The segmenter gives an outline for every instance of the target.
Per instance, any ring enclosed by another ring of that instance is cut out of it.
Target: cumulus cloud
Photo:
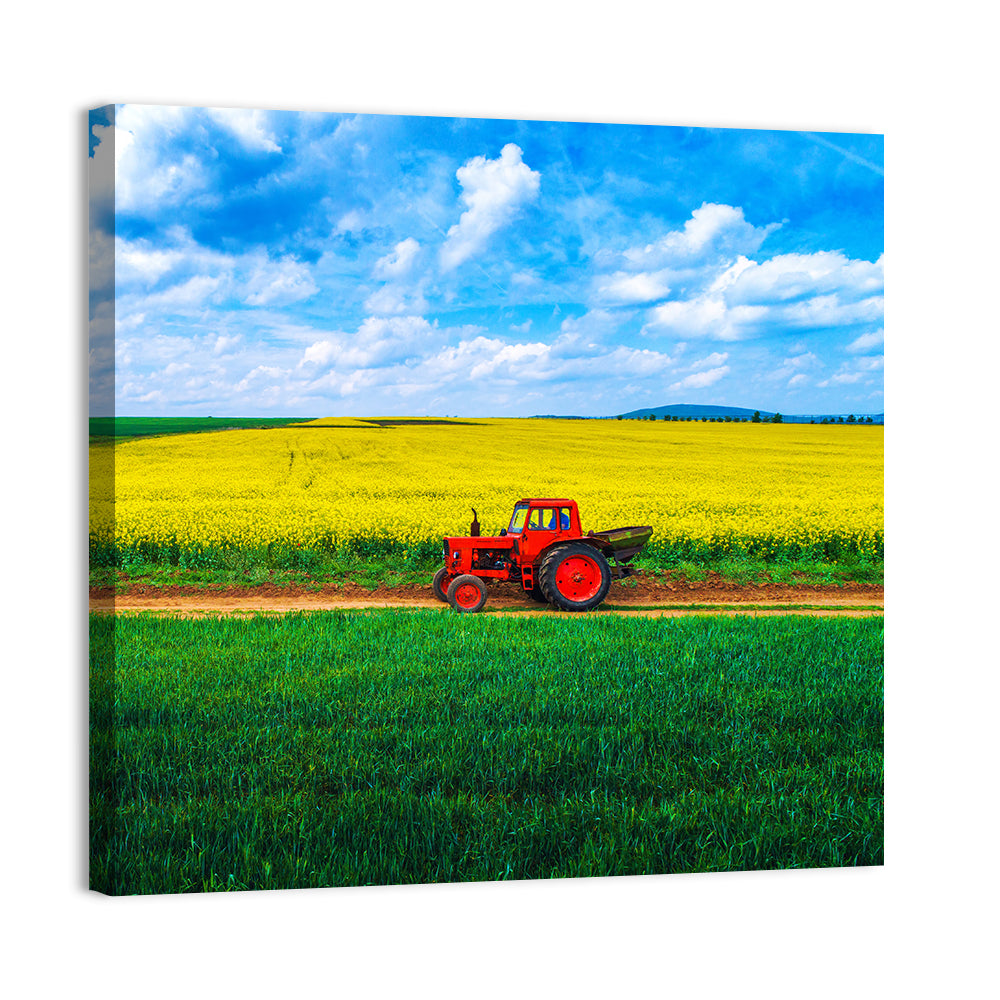
[[[842,364],[836,373],[826,380],[816,383],[821,388],[833,386],[863,384],[867,386],[877,386],[881,388],[881,375],[884,365],[884,358],[881,356],[857,357]]]
[[[376,277],[384,279],[397,278],[408,273],[412,268],[421,246],[414,238],[407,238],[397,244],[390,253],[380,258],[376,263],[373,270]]]
[[[313,343],[306,348],[298,364],[300,370],[308,367],[346,369],[365,368],[399,362],[423,355],[441,339],[436,326],[419,316],[401,317],[368,317],[354,334],[337,333]]]
[[[786,357],[778,368],[763,377],[770,381],[778,381],[787,380],[787,384],[792,387],[804,384],[808,381],[809,377],[806,373],[823,366],[819,357],[814,352],[805,352],[792,356]]]
[[[410,289],[394,284],[388,284],[372,293],[365,301],[364,305],[367,312],[383,315],[418,314],[427,310],[428,304],[419,288]]]
[[[878,323],[883,315],[883,257],[874,261],[852,260],[840,251],[780,254],[763,261],[755,259],[768,235],[784,223],[755,226],[746,220],[742,208],[707,202],[694,211],[684,226],[647,245],[631,247],[620,254],[601,252],[593,259],[603,271],[594,278],[594,301],[623,304],[649,304],[643,333],[734,342],[768,333],[796,330],[806,331]]]
[[[780,255],[760,264],[742,256],[733,261],[701,292],[686,298],[671,299],[650,310],[645,332],[688,337],[705,337],[726,341],[739,341],[765,332],[806,331],[880,322],[884,311],[882,292],[882,262],[851,261],[839,253],[821,253]]]
[[[847,351],[859,353],[870,351],[874,349],[881,348],[884,344],[884,330],[880,328],[877,330],[863,334],[851,342],[847,347]]]
[[[196,109],[181,107],[127,105],[116,108],[114,129],[116,210],[135,211],[147,208],[162,209],[208,187],[208,174],[200,158],[175,140],[186,131]]]
[[[121,284],[138,283],[153,285],[163,276],[178,266],[183,260],[183,254],[177,251],[158,248],[145,241],[129,241],[118,237],[115,241],[115,249],[114,260],[116,281]]]
[[[364,307],[368,312],[382,315],[419,314],[425,311],[428,306],[423,294],[423,275],[412,276],[415,264],[421,252],[420,244],[414,238],[408,238],[397,243],[392,251],[377,260],[372,275],[387,282],[366,298]]]
[[[211,194],[212,176],[218,155],[209,138],[198,134],[197,123],[208,120],[236,138],[246,151],[261,153],[281,153],[281,148],[267,127],[268,112],[254,109],[205,109],[130,104],[117,107],[114,121],[115,197],[118,211],[159,211],[197,195],[216,200],[219,194]],[[95,135],[109,130],[95,125]]]
[[[237,267],[249,265],[250,272],[242,282],[238,282],[234,294],[253,306],[290,304],[310,297],[317,292],[318,288],[312,279],[308,266],[290,257],[283,257],[276,260],[270,259],[263,251],[252,255],[245,263],[238,262]]]
[[[730,261],[741,255],[755,253],[769,234],[780,227],[780,222],[756,228],[745,219],[742,208],[722,204],[706,203],[694,211],[681,230],[672,231],[656,242],[624,251],[624,257],[633,267],[642,269],[659,268],[678,269],[720,260]]]
[[[252,387],[257,388],[264,382],[273,382],[285,379],[290,372],[274,365],[258,365],[236,384],[235,389],[238,393],[245,392]]]
[[[240,334],[231,336],[227,335],[219,335],[216,339],[212,350],[215,356],[220,356],[228,354],[240,345],[242,338]]]
[[[509,223],[522,206],[537,197],[540,185],[540,173],[531,169],[522,161],[522,149],[513,143],[507,143],[497,159],[489,160],[482,156],[475,157],[458,169],[456,175],[462,187],[461,201],[467,206],[458,223],[450,228],[440,253],[442,266],[446,271],[453,269],[474,255],[483,247],[494,232]]]
[[[234,135],[247,150],[273,153],[282,151],[273,135],[266,127],[267,112],[259,109],[212,108],[206,110],[210,118]]]
[[[157,248],[145,240],[116,239],[116,276],[119,309],[118,322],[120,327],[127,328],[135,316],[144,316],[150,322],[163,315],[200,308],[207,304],[261,307],[279,307],[302,301],[314,295],[319,290],[313,279],[310,267],[291,256],[272,257],[262,249],[251,249],[239,254],[229,254],[199,246],[184,229],[173,229]]]
[[[764,262],[739,261],[739,274],[725,287],[725,298],[729,305],[744,305],[785,303],[833,294],[841,304],[881,296],[884,284],[882,258],[874,262],[848,260],[843,253],[822,251],[809,254],[796,253],[779,255]]]
[[[491,375],[501,368],[505,368],[509,374],[518,369],[528,367],[533,363],[549,355],[551,348],[543,343],[515,343],[502,345],[493,356],[478,363],[471,370],[469,374],[470,378],[476,379]]]
[[[709,368],[717,368],[723,365],[729,359],[729,352],[720,353],[714,352],[711,354],[693,363],[689,367],[693,370],[701,370]]]
[[[643,272],[634,275],[620,270],[609,277],[598,280],[597,294],[600,300],[625,303],[645,303],[666,297],[670,291],[664,271],[651,273]]]
[[[709,370],[692,373],[681,380],[670,385],[670,390],[675,391],[684,389],[703,388],[713,385],[722,379],[730,370],[729,366],[723,365]]]
[[[491,385],[572,382],[580,381],[598,383],[614,371],[616,378],[651,377],[664,374],[673,363],[669,356],[652,350],[618,346],[609,351],[595,344],[581,343],[574,338],[560,337],[554,343],[534,342],[508,342],[501,339],[481,336],[442,350],[431,363],[433,369],[457,373],[474,384],[480,384],[482,379],[488,378]]]

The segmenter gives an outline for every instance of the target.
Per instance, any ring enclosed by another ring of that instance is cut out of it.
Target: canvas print
[[[870,134],[117,104],[89,113],[90,373],[90,888],[118,895],[880,866],[883,861],[883,136]]]

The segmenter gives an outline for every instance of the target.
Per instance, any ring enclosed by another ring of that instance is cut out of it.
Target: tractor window
[[[553,530],[555,526],[555,510],[550,508],[536,508],[531,510],[528,522],[528,526],[529,530]]]
[[[519,533],[523,530],[528,509],[528,505],[516,505],[514,509],[510,524],[508,529],[508,533]]]
[[[568,530],[571,525],[570,508],[565,507],[563,508],[559,508],[559,522],[561,530]]]

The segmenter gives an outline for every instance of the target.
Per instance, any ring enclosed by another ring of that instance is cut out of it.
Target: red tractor
[[[635,571],[628,563],[652,536],[652,528],[647,526],[582,533],[577,502],[567,499],[538,498],[517,500],[508,526],[495,536],[481,536],[475,508],[469,536],[444,537],[444,564],[433,577],[434,595],[460,612],[479,612],[487,601],[486,580],[494,579],[517,582],[524,592],[534,600],[571,611],[587,611],[599,605],[607,595],[612,579],[629,575]]]

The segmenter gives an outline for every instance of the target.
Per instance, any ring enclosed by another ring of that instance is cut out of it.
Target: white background
[[[180,1],[166,6],[114,3],[59,9],[18,7],[5,18],[4,226],[5,642],[3,710],[5,979],[17,995],[186,996],[287,994],[499,996],[630,995],[817,997],[981,995],[986,990],[987,954],[996,942],[995,673],[996,437],[990,426],[996,394],[996,24],[984,5],[958,1],[925,16],[920,7],[849,0],[836,6],[721,2],[679,12],[653,4],[371,3],[348,12],[342,5],[225,5]],[[887,413],[886,489],[888,530],[886,867],[877,869],[108,899],[86,892],[86,341],[86,109],[116,102],[880,132],[886,133]]]

